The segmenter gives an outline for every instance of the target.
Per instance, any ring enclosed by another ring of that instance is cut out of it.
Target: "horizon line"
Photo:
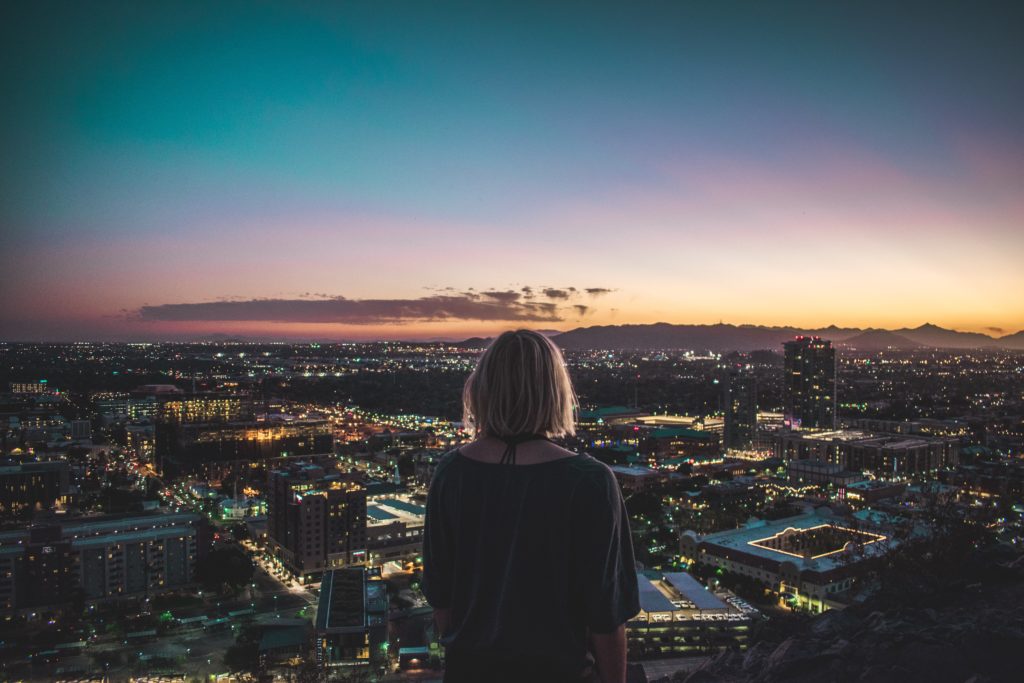
[[[192,337],[166,338],[138,338],[114,337],[105,339],[95,338],[50,338],[0,339],[0,344],[128,344],[201,343],[292,344],[315,343],[342,344],[392,343],[458,343],[477,339],[486,340],[497,335],[484,333],[453,337],[426,336],[422,337],[378,337],[356,338],[311,336],[276,336],[256,337],[224,333],[211,333]],[[628,323],[582,326],[563,330],[548,328],[537,330],[549,336],[556,336],[580,330],[618,328],[653,327],[657,326],[703,328],[726,327],[737,329],[781,330],[812,333],[828,331],[861,333],[870,332],[907,332],[930,328],[960,335],[980,336],[995,342],[1024,333],[1024,326],[1016,331],[1007,331],[996,336],[990,333],[946,327],[927,322],[915,327],[904,326],[900,328],[841,326],[834,323],[824,326],[801,326],[786,324],[767,325],[747,323],[732,323],[721,321],[717,323],[673,323],[658,321],[650,323]],[[509,329],[522,328],[512,325]]]

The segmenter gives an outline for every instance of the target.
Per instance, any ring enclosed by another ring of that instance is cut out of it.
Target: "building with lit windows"
[[[315,629],[317,663],[324,667],[366,665],[385,660],[387,652],[388,606],[387,585],[378,574],[361,567],[325,571],[321,584]]]
[[[688,573],[672,573],[648,575],[642,573],[637,575],[641,611],[626,623],[628,655],[630,660],[654,659],[705,655],[727,649],[747,649],[752,623],[761,616],[756,609],[726,591],[714,593]]]
[[[819,460],[792,460],[787,463],[787,477],[790,483],[797,484],[811,484],[819,486],[829,486],[844,487],[853,483],[864,480],[864,476],[859,473],[844,470],[840,465]]]
[[[74,519],[0,533],[0,608],[9,616],[22,611],[56,609],[78,602],[89,604],[112,599],[147,597],[160,592],[182,588],[193,582],[196,563],[208,544],[209,535],[201,516],[189,513],[180,513]]]
[[[315,580],[326,570],[364,564],[367,560],[367,499],[364,485],[336,471],[329,472],[319,465],[304,463],[290,463],[269,473],[267,492],[268,542],[271,553],[291,572],[302,581]]]
[[[660,487],[670,479],[667,472],[640,465],[614,465],[610,468],[623,491],[633,493],[645,491]]]
[[[122,394],[100,394],[93,397],[96,412],[100,414],[106,423],[155,419],[157,415],[157,400],[155,396],[140,396],[132,397]]]
[[[685,562],[702,565],[751,578],[779,594],[781,600],[791,607],[817,613],[843,604],[839,600],[855,591],[871,559],[889,552],[898,545],[889,532],[876,526],[868,510],[849,519],[834,517],[826,507],[814,512],[772,521],[755,520],[742,527],[705,535],[688,530],[681,535],[680,552]]]
[[[755,438],[757,427],[757,385],[755,376],[748,368],[733,365],[724,369],[721,375],[720,383],[722,395],[722,407],[724,418],[723,445],[726,449],[742,450],[750,448]]]
[[[814,460],[833,464],[844,470],[870,473],[881,479],[901,480],[934,473],[945,468],[955,467],[959,461],[959,440],[955,438],[901,435],[897,434],[875,434],[854,430],[838,430],[836,431],[808,433],[791,431],[778,432],[774,435],[775,456],[786,461]]]
[[[413,501],[407,496],[393,494],[370,497],[367,506],[367,540],[368,562],[371,566],[379,566],[387,562],[410,562],[420,557],[422,553],[425,507]]]
[[[596,429],[608,426],[631,423],[647,413],[638,409],[624,406],[608,406],[594,409],[580,410],[578,414],[578,425],[581,430]]]
[[[70,491],[68,463],[61,461],[30,462],[0,466],[0,519],[11,519],[30,514],[37,508],[47,510],[66,503]]]
[[[252,415],[251,401],[246,397],[232,394],[214,393],[180,394],[174,392],[156,393],[158,420],[165,423],[199,423],[228,422],[249,419]]]
[[[784,343],[784,386],[785,420],[792,429],[825,430],[835,429],[836,411],[836,354],[831,342],[817,337],[800,336]]]
[[[658,461],[676,458],[693,458],[697,456],[717,456],[721,454],[721,445],[718,435],[709,431],[693,429],[682,427],[657,427],[653,428],[643,427],[638,432],[640,441],[639,450],[643,453],[651,453]]]
[[[130,424],[125,427],[126,435],[126,449],[138,462],[150,463],[154,462],[155,454],[155,427],[151,424]]]
[[[44,379],[39,381],[17,382],[11,382],[9,385],[11,392],[17,394],[40,394],[49,393],[55,390],[50,387],[48,381]]]
[[[270,419],[235,422],[160,424],[157,433],[157,455],[162,467],[176,467],[179,471],[192,472],[207,469],[219,463],[240,462],[244,463],[265,461],[288,456],[301,456],[329,453],[333,452],[333,434],[329,421],[322,419]]]

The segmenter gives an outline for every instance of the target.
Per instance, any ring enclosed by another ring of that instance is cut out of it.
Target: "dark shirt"
[[[586,632],[609,633],[639,612],[638,586],[627,515],[618,484],[609,468],[587,454],[528,465],[482,463],[465,457],[457,450],[446,455],[438,465],[428,495],[425,525],[423,591],[431,606],[451,609],[451,627],[439,640],[446,646],[449,674],[465,666],[490,667],[492,671],[520,671],[531,680],[577,680],[591,660],[587,651]]]

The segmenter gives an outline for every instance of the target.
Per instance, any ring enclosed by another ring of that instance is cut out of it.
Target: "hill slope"
[[[680,325],[664,323],[655,324],[595,326],[574,329],[553,337],[564,349],[620,349],[624,350],[673,349],[684,349],[702,352],[750,351],[764,349],[778,350],[783,342],[798,335],[820,336],[836,343],[845,342],[850,346],[874,350],[892,347],[906,349],[922,346],[941,348],[1024,348],[1024,332],[998,340],[983,334],[950,330],[929,324],[892,331],[888,330],[830,327],[816,329],[723,324],[709,325]]]
[[[860,350],[874,351],[892,349],[908,350],[922,347],[922,345],[888,330],[871,329],[842,341],[842,345],[853,349]]]

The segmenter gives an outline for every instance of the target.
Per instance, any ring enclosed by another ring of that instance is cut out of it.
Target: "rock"
[[[717,675],[706,669],[701,668],[692,673],[685,679],[685,683],[718,683],[722,680]]]
[[[747,650],[744,656],[741,667],[743,671],[751,671],[761,667],[765,659],[769,654],[771,650],[771,646],[767,643],[763,642],[759,642]]]

